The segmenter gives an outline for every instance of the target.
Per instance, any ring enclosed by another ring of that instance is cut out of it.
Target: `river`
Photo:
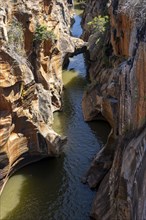
[[[13,175],[8,182],[2,194],[0,202],[0,220],[89,220],[89,216],[93,199],[95,195],[95,191],[91,191],[88,186],[81,183],[81,177],[85,174],[88,169],[95,154],[101,149],[102,145],[106,142],[109,131],[109,126],[104,122],[94,122],[88,123],[84,122],[81,106],[83,92],[87,84],[86,76],[87,72],[87,69],[83,53],[70,58],[68,69],[63,71],[64,90],[63,95],[63,111],[54,113],[54,123],[53,128],[59,133],[67,136],[68,141],[61,156],[57,158],[48,158],[39,162],[24,167]],[[75,22],[71,31],[73,36],[80,37],[82,30],[80,25],[81,19],[80,15],[75,15]]]

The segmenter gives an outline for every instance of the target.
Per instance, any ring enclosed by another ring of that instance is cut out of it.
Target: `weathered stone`
[[[58,156],[62,150],[62,148],[67,138],[59,136],[52,128],[53,116],[53,112],[61,108],[61,96],[63,84],[62,81],[62,66],[64,58],[67,53],[71,53],[84,46],[84,41],[70,36],[71,14],[65,1],[53,0],[48,1],[44,0],[35,1],[29,0],[22,1],[18,0],[16,4],[8,0],[0,7],[0,32],[1,36],[0,43],[0,170],[0,189],[2,191],[6,182],[11,174],[24,165],[41,159],[50,156]],[[55,39],[35,40],[35,32],[37,24],[44,26],[53,34]]]
[[[146,42],[145,13],[145,1],[137,2],[121,0],[104,1],[103,4],[100,0],[96,1],[88,0],[84,15],[84,31],[83,38],[89,41],[89,49],[91,64],[89,71],[91,85],[84,95],[82,105],[85,120],[91,120],[100,119],[101,115],[109,122],[112,128],[112,143],[110,137],[107,144],[95,158],[86,176],[86,180],[92,188],[99,186],[97,192],[97,196],[93,205],[92,214],[93,219],[144,219],[146,218],[146,180],[145,171],[146,145],[145,141],[146,137],[145,129],[146,125],[146,72]],[[96,39],[99,38],[99,33],[93,33],[93,30],[88,28],[87,23],[95,17],[99,15],[103,16],[108,12],[110,22],[110,29],[106,30],[104,35],[98,44]],[[104,172],[104,168],[106,163],[106,157],[110,164]]]

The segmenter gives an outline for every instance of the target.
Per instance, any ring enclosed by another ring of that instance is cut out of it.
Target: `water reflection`
[[[29,165],[16,173],[15,176],[11,177],[9,181],[6,186],[1,198],[1,204],[0,202],[1,212],[0,219],[7,220],[21,220],[25,219],[29,220],[38,219],[52,219],[56,209],[60,206],[60,202],[57,198],[63,195],[61,189],[67,187],[67,181],[64,181],[66,174],[65,170],[63,168],[63,156],[60,158],[55,158],[57,159],[50,158],[34,164]]]
[[[23,184],[25,184],[26,178],[22,175],[21,175],[18,174],[12,177],[11,177],[7,184],[7,190],[4,190],[4,191],[1,196],[0,203],[0,219],[7,219],[7,214],[13,210],[19,205],[20,201],[20,199],[21,195],[20,195]]]
[[[74,16],[75,22],[73,26],[72,25],[71,34],[75,37],[80,37],[83,31],[82,32],[81,23],[81,16],[77,15]]]
[[[63,95],[64,104],[63,107],[63,112],[55,113],[54,128],[59,133],[68,136],[68,141],[64,149],[65,156],[64,159],[64,168],[66,172],[68,181],[68,187],[64,193],[64,199],[62,199],[62,207],[55,214],[57,220],[61,216],[63,220],[65,219],[78,220],[88,220],[92,200],[95,192],[90,191],[87,187],[81,184],[80,179],[88,169],[91,162],[93,158],[96,153],[100,149],[102,144],[105,143],[107,136],[109,132],[109,127],[106,123],[98,122],[84,123],[81,105],[83,92],[85,87],[87,83],[86,78],[86,68],[84,59],[83,54],[81,54],[69,59],[71,60],[67,70],[63,74],[63,78],[65,89]],[[73,70],[77,70],[76,72]]]

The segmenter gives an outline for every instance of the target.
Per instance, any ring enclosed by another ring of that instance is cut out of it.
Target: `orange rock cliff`
[[[85,121],[98,120],[105,120],[109,122],[111,130],[107,143],[96,156],[86,176],[85,180],[91,188],[97,188],[97,194],[92,207],[91,215],[93,219],[127,220],[131,219],[146,220],[146,174],[145,170],[146,164],[146,5],[145,0],[138,1],[122,0],[87,0],[82,23],[84,30],[83,39],[88,42],[89,58],[90,62],[89,75],[91,83],[83,97],[82,106]],[[70,36],[71,13],[65,0],[7,0],[0,4],[0,190],[2,191],[10,175],[23,166],[46,157],[58,155],[61,150],[66,139],[57,134],[52,128],[53,112],[61,108],[61,95],[63,86],[62,79],[62,65],[67,55],[77,51],[85,45],[84,41]],[[100,14],[102,19],[100,25],[102,32],[87,24]],[[105,24],[104,16],[109,16]]]
[[[63,145],[65,138],[60,137],[52,128],[53,116],[53,112],[61,108],[62,78],[62,64],[67,53],[72,53],[82,47],[84,43],[83,41],[70,36],[70,32],[71,14],[68,8],[66,1],[52,0],[47,1],[45,0],[34,0],[12,1],[8,0],[0,4],[0,186],[1,192],[9,177],[14,171],[27,164],[45,157],[58,155]]]
[[[102,119],[108,121],[111,126],[111,132],[107,144],[96,156],[87,174],[85,181],[92,187],[97,187],[97,195],[92,208],[91,216],[95,219],[138,219],[142,220],[146,219],[146,173],[145,169],[146,163],[146,5],[145,1],[111,0],[113,1],[87,0],[87,5],[83,17],[83,23],[84,31],[83,38],[90,43],[88,46],[89,50],[90,64],[89,75],[91,83],[88,89],[84,94],[82,104],[85,121]],[[89,24],[90,21],[92,25],[94,17],[100,22],[96,28]],[[101,34],[98,27],[102,25],[105,29]],[[108,16],[107,24],[103,24],[105,16]]]

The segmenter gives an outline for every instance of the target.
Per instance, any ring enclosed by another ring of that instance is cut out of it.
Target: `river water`
[[[101,148],[106,141],[109,130],[109,126],[104,122],[97,122],[85,123],[83,119],[81,104],[83,92],[87,84],[86,75],[86,66],[83,54],[80,54],[70,58],[68,69],[63,71],[64,90],[63,95],[63,111],[54,114],[54,123],[53,128],[59,133],[67,136],[68,141],[64,148],[62,155],[58,158],[49,158],[23,168],[10,178],[4,190],[0,200],[0,219],[3,220],[89,220],[89,216],[93,199],[95,195],[95,192],[90,190],[87,185],[81,184],[81,178],[87,171],[94,156]],[[74,24],[71,31],[74,36],[79,37],[83,31],[80,26],[81,16],[76,15]]]

